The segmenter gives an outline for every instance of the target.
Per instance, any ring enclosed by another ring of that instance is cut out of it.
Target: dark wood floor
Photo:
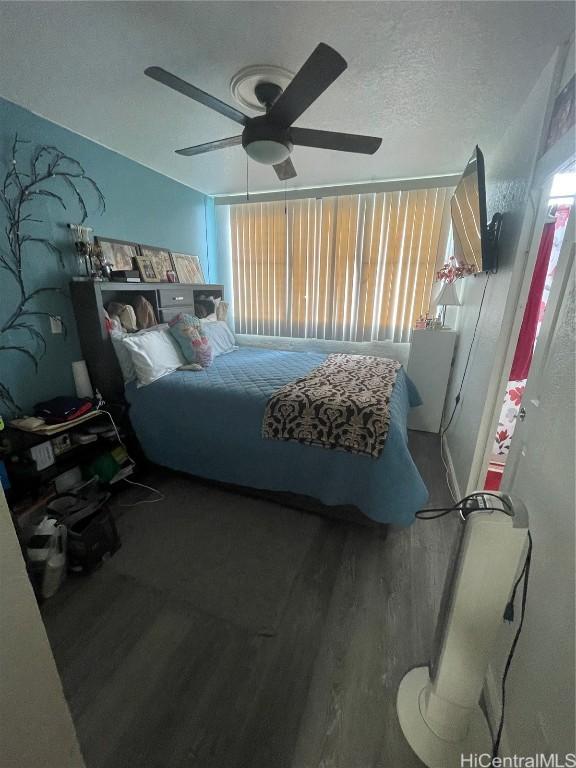
[[[180,592],[165,589],[166,581],[143,580],[113,568],[111,560],[93,577],[69,582],[60,593],[43,607],[43,615],[88,768],[412,768],[421,765],[403,740],[395,712],[396,688],[406,669],[428,660],[444,578],[457,522],[446,517],[432,523],[419,521],[407,529],[392,529],[385,540],[370,528],[318,518],[310,529],[311,542],[296,567],[278,623],[269,631],[244,625],[192,604]],[[431,494],[429,507],[450,503],[436,436],[412,432],[411,450]],[[164,481],[166,514],[170,516],[170,478]],[[136,521],[143,507],[135,507],[123,513]],[[302,516],[302,512],[283,510],[282,515]],[[208,487],[203,494],[224,493]],[[169,559],[164,558],[162,568],[169,568]]]

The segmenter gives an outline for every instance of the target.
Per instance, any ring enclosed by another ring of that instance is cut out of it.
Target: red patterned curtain
[[[521,329],[519,335],[515,354],[509,379],[514,381],[527,379],[535,343],[541,304],[554,237],[555,223],[546,223],[544,227],[532,279],[527,303],[525,309]]]

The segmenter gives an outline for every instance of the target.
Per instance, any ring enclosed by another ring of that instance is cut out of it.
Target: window
[[[249,203],[230,206],[230,216],[235,325],[238,333],[361,341],[390,339],[406,342],[415,319],[428,310],[435,272],[443,262],[449,231],[449,188],[435,188],[275,202]]]

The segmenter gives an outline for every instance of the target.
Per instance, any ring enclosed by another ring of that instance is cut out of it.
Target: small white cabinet
[[[410,410],[408,418],[409,429],[438,433],[440,431],[441,421],[451,369],[457,333],[452,330],[415,329],[412,333],[412,338],[407,370],[408,375],[419,391],[423,404]]]

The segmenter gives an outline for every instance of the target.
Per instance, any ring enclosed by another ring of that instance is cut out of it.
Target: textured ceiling
[[[574,25],[572,2],[64,2],[0,2],[0,95],[171,177],[210,194],[235,193],[246,189],[246,157],[240,146],[194,158],[176,156],[173,149],[237,134],[237,124],[144,77],[145,66],[160,65],[229,102],[229,80],[241,67],[261,63],[277,64],[295,72],[320,40],[333,46],[348,60],[349,68],[297,122],[301,126],[382,135],[384,144],[372,158],[297,147],[292,156],[299,174],[289,188],[453,173],[463,169],[474,143],[492,147],[526,98],[531,87],[557,45],[568,37]],[[249,162],[249,182],[252,192],[282,188],[271,169]]]

